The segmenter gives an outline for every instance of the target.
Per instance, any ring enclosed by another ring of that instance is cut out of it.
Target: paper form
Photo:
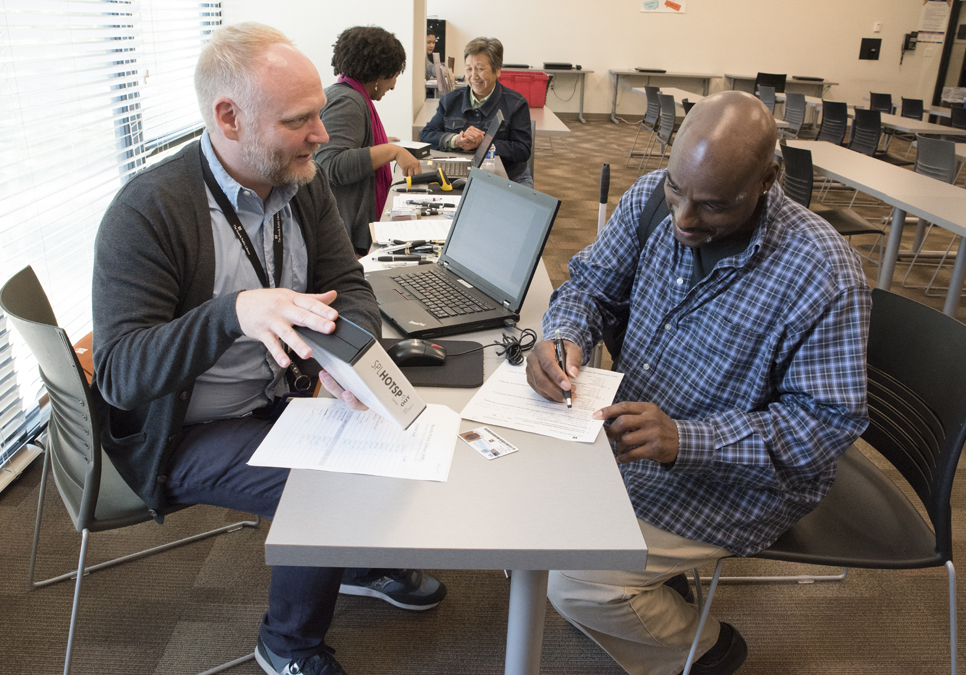
[[[430,404],[415,422],[405,431],[371,411],[354,411],[335,398],[297,398],[292,400],[249,461],[248,465],[320,470],[442,482],[447,480],[461,420],[456,413],[446,406]]]
[[[573,408],[567,408],[566,404],[549,401],[533,390],[526,381],[526,365],[514,366],[505,361],[477,392],[460,414],[463,418],[531,432],[556,438],[581,442],[594,442],[604,422],[592,418],[593,412],[612,403],[623,374],[610,371],[586,367],[582,368],[577,378],[572,381],[576,390],[573,400]]]

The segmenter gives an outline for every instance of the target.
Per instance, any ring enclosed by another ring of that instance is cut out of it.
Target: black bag
[[[648,198],[639,217],[637,258],[650,236],[657,227],[670,213],[666,200],[664,187],[666,175],[660,181]],[[615,364],[618,359],[627,329],[629,318],[629,308],[617,317],[616,323],[604,326],[602,339]]]

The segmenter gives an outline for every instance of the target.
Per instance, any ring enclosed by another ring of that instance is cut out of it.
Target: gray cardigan
[[[195,379],[211,367],[242,333],[235,312],[236,293],[213,300],[215,265],[211,218],[200,165],[199,143],[192,142],[174,156],[136,175],[115,197],[104,216],[96,237],[93,282],[93,345],[95,406],[101,425],[103,447],[122,476],[151,509],[160,513],[165,507],[163,486],[168,458],[178,444]],[[375,299],[351,248],[324,176],[319,172],[314,180],[301,188],[291,202],[308,250],[308,292],[339,291],[333,306],[346,317],[378,336],[382,327]]]
[[[327,176],[341,215],[354,247],[366,250],[371,246],[369,223],[377,220],[375,174],[371,164],[370,149],[373,143],[373,131],[367,102],[364,97],[347,84],[337,83],[325,89],[327,103],[320,115],[330,139],[317,151],[315,158]]]

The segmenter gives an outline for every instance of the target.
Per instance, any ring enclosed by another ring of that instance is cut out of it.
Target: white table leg
[[[505,667],[505,675],[539,675],[547,598],[548,571],[512,570]]]
[[[902,230],[905,222],[906,212],[900,208],[895,208],[893,214],[892,222],[887,242],[887,246],[882,258],[882,262],[879,275],[877,282],[877,287],[886,290],[890,289],[902,236]]]
[[[952,275],[945,302],[943,312],[948,316],[955,318],[956,312],[959,304],[963,283],[966,276],[966,246],[963,245],[964,238],[960,237],[959,245],[957,250],[956,261],[953,268]]]

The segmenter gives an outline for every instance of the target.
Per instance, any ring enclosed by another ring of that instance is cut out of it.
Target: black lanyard
[[[262,265],[254,251],[254,247],[239,219],[230,201],[215,179],[211,170],[200,143],[199,150],[204,178],[207,185],[239,240],[263,288],[270,288],[269,281]],[[273,219],[274,288],[281,287],[281,281],[283,261],[283,242],[282,219],[280,212],[276,212]]]

